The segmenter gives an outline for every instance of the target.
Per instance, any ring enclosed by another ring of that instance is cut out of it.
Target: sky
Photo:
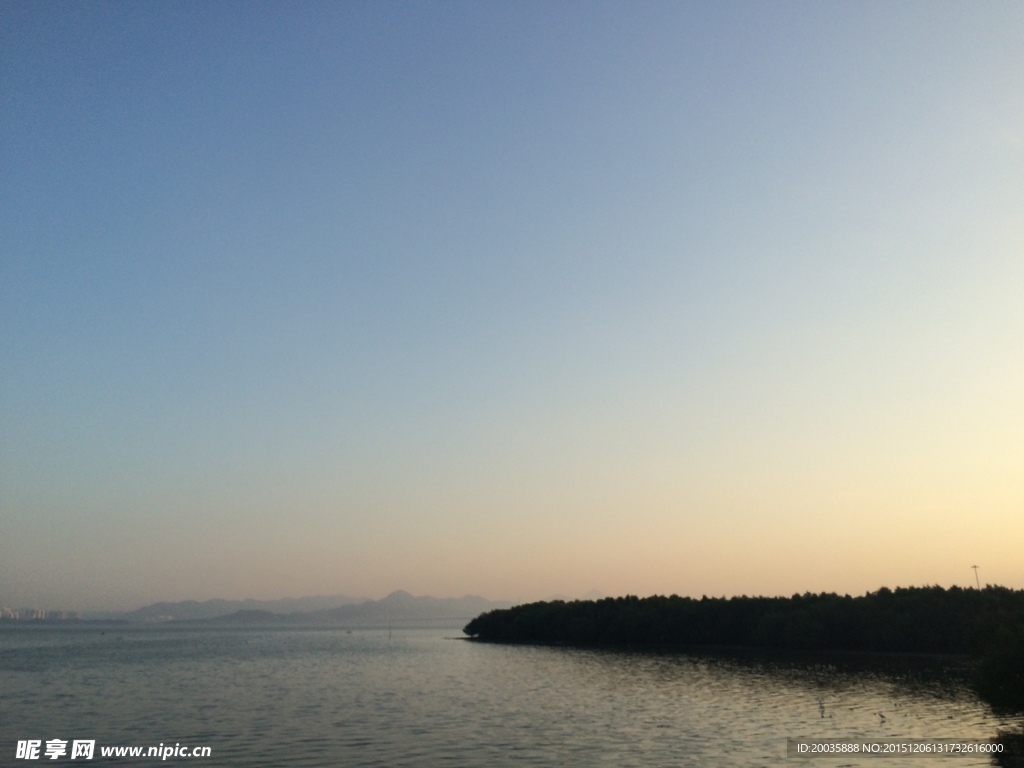
[[[973,585],[975,580],[1024,589],[1024,8],[1016,2],[123,2],[2,2],[0,24],[0,606],[119,611],[162,600],[349,594],[377,599],[392,591],[526,601],[559,595],[863,593],[884,586]]]

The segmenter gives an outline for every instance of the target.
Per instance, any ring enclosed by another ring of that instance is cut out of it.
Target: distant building
[[[24,608],[19,610],[15,610],[7,607],[0,607],[0,620],[47,621],[61,621],[76,620],[80,618],[79,612],[75,611],[52,611],[44,609],[34,608]]]

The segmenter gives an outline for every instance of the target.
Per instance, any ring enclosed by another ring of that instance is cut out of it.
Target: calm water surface
[[[152,765],[161,761],[142,758],[100,759],[99,746],[176,744],[211,747],[212,759],[169,758],[164,765],[267,766],[815,766],[988,766],[986,758],[827,760],[786,759],[786,737],[988,739],[1011,722],[999,719],[964,686],[964,670],[954,662],[865,661],[828,659],[792,661],[765,658],[614,652],[491,645],[456,640],[458,629],[389,630],[44,627],[11,625],[0,628],[0,765],[87,764],[81,760],[15,761],[16,742],[21,739],[96,739],[97,753],[91,764]]]

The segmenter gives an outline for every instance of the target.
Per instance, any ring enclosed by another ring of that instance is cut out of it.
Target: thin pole
[[[980,590],[980,581],[978,577],[978,566],[976,565],[972,565],[971,567],[975,572],[977,588]]]

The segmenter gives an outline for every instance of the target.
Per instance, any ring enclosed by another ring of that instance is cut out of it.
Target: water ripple
[[[182,744],[212,747],[212,765],[231,766],[524,766],[808,766],[815,762],[785,759],[786,737],[921,738],[989,738],[1003,725],[965,686],[963,670],[951,665],[898,662],[783,660],[763,657],[632,653],[489,645],[443,639],[452,630],[369,631],[145,628],[105,633],[85,629],[20,632],[5,628],[0,634],[0,670],[4,684],[0,720],[9,734],[0,749],[11,750],[17,738],[95,738],[98,745]],[[872,768],[905,765],[927,768],[929,760],[871,759]],[[956,763],[964,768],[989,764],[965,759]]]

